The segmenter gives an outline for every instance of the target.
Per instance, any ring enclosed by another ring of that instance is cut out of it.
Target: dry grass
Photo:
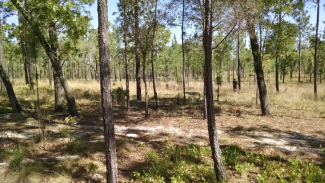
[[[245,81],[242,84],[242,90],[234,93],[232,89],[232,84],[225,82],[220,88],[220,102],[214,103],[221,110],[216,119],[218,129],[224,131],[236,129],[240,131],[246,130],[251,131],[270,130],[287,132],[291,131],[304,133],[315,134],[325,128],[324,118],[325,114],[325,84],[318,85],[318,101],[314,101],[313,85],[309,83],[299,84],[292,82],[280,85],[280,92],[276,94],[274,83],[267,83],[270,106],[272,116],[260,117],[260,106],[255,104],[256,98],[256,83]],[[122,109],[114,106],[115,112],[123,113],[115,120],[122,125],[133,125],[138,124],[155,127],[160,126],[172,126],[184,129],[207,129],[206,121],[201,120],[202,106],[202,101],[196,102],[188,101],[187,105],[179,105],[173,100],[182,90],[182,84],[173,81],[167,82],[158,81],[156,86],[159,99],[171,99],[168,108],[162,108],[158,111],[150,110],[151,118],[144,120],[142,112],[143,108],[139,107],[140,111],[132,111],[126,114]],[[81,115],[80,124],[100,125],[100,84],[95,81],[76,80],[68,81],[76,100]],[[129,175],[143,164],[145,153],[159,147],[159,145],[151,145],[142,139],[146,143],[146,147],[139,147],[139,142],[117,137],[119,165],[123,173],[120,180],[129,181]],[[26,111],[23,115],[9,114],[2,115],[0,120],[7,123],[1,123],[1,129],[9,128],[22,131],[26,129],[25,123],[29,117],[34,117],[36,102],[36,97],[25,84],[23,80],[13,80],[14,89],[19,101]],[[60,114],[53,113],[54,107],[54,90],[48,86],[48,80],[39,81],[42,115],[41,120],[59,125],[67,124],[63,119],[68,116],[67,112]],[[64,155],[68,153],[64,148],[68,141],[57,141],[53,138],[47,141],[47,149],[43,149],[41,143],[29,143],[17,142],[27,147],[29,158]],[[32,182],[42,181],[51,182],[69,182],[82,180],[74,177],[79,175],[84,176],[84,174],[78,174],[76,169],[71,167],[72,163],[67,161],[50,170],[61,170],[60,174],[50,174],[44,179],[44,174],[32,174],[27,181]],[[99,163],[99,172],[105,172],[103,150],[102,143],[88,143],[81,153],[82,159],[75,165],[82,170],[91,162]],[[222,145],[239,144],[244,146],[239,136],[228,136],[224,134],[220,140]],[[203,82],[193,80],[186,84],[186,91],[202,93]],[[0,178],[0,182],[17,182],[27,174],[17,172],[7,173],[5,179]],[[81,139],[83,143],[92,138],[98,140],[102,139],[101,130]],[[132,101],[136,99],[136,81],[130,81],[130,93]],[[13,142],[1,141],[1,149],[10,149],[15,148],[17,144]],[[112,89],[119,87],[125,88],[125,80],[112,81]],[[5,94],[0,94],[0,101],[3,106],[11,106]],[[151,104],[153,95],[152,81],[147,85]],[[234,108],[242,110],[243,114],[240,118],[233,112]],[[0,152],[0,161],[9,161],[11,157],[5,156]],[[142,81],[142,96],[144,99],[144,86]],[[214,84],[214,94],[216,99],[216,84]],[[57,127],[47,127],[48,131]],[[133,105],[138,105],[138,102],[133,101]],[[76,134],[83,134],[81,130]],[[180,138],[176,136],[170,140]],[[62,125],[58,129],[62,129]]]

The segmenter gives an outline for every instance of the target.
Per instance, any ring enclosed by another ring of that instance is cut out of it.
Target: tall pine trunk
[[[282,27],[281,26],[282,16],[280,15],[282,15],[281,11],[283,10],[280,10],[280,12],[278,16],[279,25],[278,30],[278,34],[277,41],[276,46],[277,44],[276,57],[276,76],[275,80],[276,84],[276,92],[279,92],[279,63],[280,61],[279,44],[281,36],[281,34],[282,30],[281,32]]]
[[[314,99],[317,100],[317,57],[318,41],[318,37],[319,21],[319,12],[320,0],[317,0],[317,16],[316,29],[315,42],[315,46],[314,63]]]
[[[298,71],[299,69],[298,78],[298,83],[301,83],[301,36],[302,36],[300,33],[299,38],[299,44],[298,42],[299,46],[298,44],[299,59],[299,66]]]
[[[218,141],[217,136],[217,131],[215,121],[215,113],[213,95],[212,69],[212,47],[211,49],[212,43],[212,7],[211,0],[205,0],[204,4],[205,14],[205,19],[203,37],[203,44],[205,56],[205,63],[204,68],[205,72],[204,76],[204,80],[206,88],[207,113],[207,117],[209,136],[210,144],[212,152],[212,157],[214,162],[214,166],[217,180],[221,182],[226,180],[226,172],[222,160],[221,152]]]
[[[184,26],[185,10],[185,0],[183,0],[182,15],[182,53],[183,69],[182,73],[183,81],[183,104],[187,103],[186,102],[185,86],[185,53],[184,48],[185,50],[184,45]]]
[[[238,63],[238,69],[237,73],[238,81],[238,88],[240,91],[241,87],[241,70],[240,55],[240,24],[239,22],[238,35],[237,47]]]
[[[261,106],[261,110],[263,115],[270,115],[269,105],[268,101],[266,85],[265,83],[263,70],[260,52],[259,51],[259,47],[256,34],[255,31],[255,25],[253,24],[252,23],[250,19],[247,19],[247,23],[250,40],[251,47],[254,60],[254,64],[256,75],[259,93],[260,102]]]
[[[107,4],[107,0],[98,0],[98,19],[99,25],[98,29],[99,41],[99,52],[100,68],[100,72],[102,108],[104,127],[105,148],[106,162],[106,181],[110,183],[117,183],[118,181],[117,159],[116,150],[115,137],[113,116],[112,101],[111,95],[110,73],[109,47],[108,27]]]
[[[154,93],[155,105],[157,109],[158,107],[158,99],[156,89],[155,79],[154,66],[154,50],[155,36],[157,21],[156,23],[157,19],[157,6],[158,0],[156,0],[155,5],[155,16],[154,20],[153,35],[152,42],[151,59],[152,73],[153,87]]]
[[[130,100],[129,83],[129,72],[128,68],[129,64],[128,55],[128,37],[127,39],[128,27],[127,10],[127,4],[125,1],[125,0],[123,1],[124,11],[124,32],[125,50],[125,68],[126,86],[126,92],[127,102],[126,100],[127,105],[127,109],[129,112],[130,104]]]
[[[137,98],[138,101],[141,101],[141,81],[140,64],[140,52],[139,50],[140,44],[139,19],[139,11],[140,7],[138,4],[138,0],[136,0],[135,3],[136,3],[135,6],[134,19],[135,17],[135,34],[134,32],[135,45],[136,69],[136,74]]]
[[[146,53],[143,53],[143,80],[145,88],[145,117],[147,118],[149,116],[148,111],[148,93],[147,89],[146,74]]]

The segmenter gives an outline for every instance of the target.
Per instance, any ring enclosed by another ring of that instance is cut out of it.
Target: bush
[[[115,101],[115,103],[120,105],[124,103],[125,102],[125,98],[127,93],[125,89],[124,91],[122,87],[118,87],[118,88],[112,90],[112,99],[114,103]]]
[[[10,107],[0,106],[0,113],[2,114],[7,113],[11,113],[12,112],[12,108]]]

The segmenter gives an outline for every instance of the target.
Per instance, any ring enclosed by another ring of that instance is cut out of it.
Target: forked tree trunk
[[[50,45],[48,41],[45,38],[42,32],[38,26],[39,22],[37,22],[31,14],[24,9],[20,3],[19,4],[17,0],[10,0],[13,4],[24,17],[31,26],[32,29],[42,45],[51,61],[53,67],[60,79],[62,85],[65,91],[65,93],[68,105],[68,109],[71,116],[78,116],[78,111],[76,107],[74,95],[71,92],[67,82],[63,74],[60,63],[60,59],[58,45],[57,34],[56,30],[55,25],[54,23],[50,23],[49,26],[49,33],[52,34],[52,39],[49,40],[54,40],[54,41],[50,43],[54,45]]]
[[[205,73],[204,80],[206,87],[206,92],[208,127],[210,144],[212,152],[212,157],[214,162],[214,166],[217,180],[221,182],[227,179],[226,174],[222,160],[221,152],[218,141],[217,136],[217,131],[215,121],[215,113],[213,95],[212,69],[212,47],[211,49],[212,43],[212,7],[211,0],[205,0],[204,4],[205,14],[205,18],[203,37],[203,44],[205,56],[205,63],[204,67]]]
[[[259,95],[262,113],[264,115],[270,115],[269,105],[268,101],[266,85],[264,79],[263,66],[262,68],[261,56],[259,52],[259,47],[256,34],[255,32],[255,28],[250,19],[247,19],[248,32],[249,32],[251,47],[254,60],[254,64],[256,75],[259,92]]]
[[[136,69],[136,74],[137,98],[138,101],[141,101],[141,81],[140,64],[140,53],[139,49],[140,45],[140,40],[139,23],[139,16],[138,18],[139,10],[140,6],[138,4],[138,0],[135,0],[135,10],[134,14],[135,22],[135,32],[134,36],[135,41],[135,45]]]
[[[111,92],[110,81],[110,71],[109,48],[108,26],[107,5],[107,0],[98,0],[98,19],[99,25],[98,29],[99,41],[99,57],[100,63],[101,91],[102,107],[104,127],[105,148],[106,162],[106,181],[110,183],[117,183],[118,181],[117,159],[116,150],[115,137],[113,116],[112,101],[111,95],[110,90]]]

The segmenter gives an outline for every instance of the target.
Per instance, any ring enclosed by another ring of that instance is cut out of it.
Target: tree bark
[[[260,103],[261,105],[262,115],[270,115],[267,93],[266,85],[264,79],[263,67],[262,66],[261,57],[259,51],[259,47],[256,34],[255,31],[255,27],[252,23],[250,19],[247,19],[247,23],[250,40],[253,58],[254,58],[254,64],[256,75],[259,92]]]
[[[158,0],[156,0],[155,5],[155,15],[154,19],[153,36],[152,42],[151,59],[152,73],[153,87],[154,93],[155,105],[158,110],[158,101],[155,82],[154,64],[154,46],[155,36],[157,21],[156,23],[157,19],[157,6]],[[185,97],[185,92],[184,95]]]
[[[299,52],[298,50],[299,54],[299,67],[298,70],[299,68],[298,79],[298,83],[301,83],[301,36],[302,36],[300,33],[299,38],[298,48]]]
[[[138,0],[136,0],[135,3],[136,3],[135,6],[134,19],[135,17],[135,32],[134,36],[135,41],[135,45],[136,69],[136,77],[137,95],[137,100],[140,101],[141,101],[141,81],[140,64],[140,53],[139,49],[140,45],[140,40],[139,23],[139,17],[138,12],[140,8],[138,4]]]
[[[279,61],[280,63],[279,43],[281,36],[282,29],[281,24],[282,18],[281,13],[282,15],[281,11],[283,10],[280,10],[280,12],[278,16],[279,25],[278,32],[278,36],[276,42],[277,40],[276,45],[277,45],[276,56],[276,76],[275,80],[276,84],[276,92],[279,92]]]
[[[221,152],[218,141],[217,136],[217,131],[215,123],[215,115],[214,106],[213,93],[212,70],[212,48],[211,50],[212,42],[212,5],[211,0],[205,0],[204,4],[205,14],[205,18],[203,37],[203,42],[205,57],[205,64],[204,68],[205,72],[204,80],[206,87],[207,109],[208,127],[210,144],[212,152],[212,157],[214,162],[214,166],[217,180],[221,182],[227,179],[226,174],[222,160]]]
[[[125,50],[125,68],[126,86],[126,92],[127,102],[126,100],[127,105],[127,109],[129,112],[130,104],[130,100],[129,83],[129,72],[128,68],[129,64],[128,55],[128,37],[127,39],[128,27],[127,10],[127,3],[123,0],[124,12],[124,32]]]
[[[185,50],[184,45],[184,26],[185,10],[185,0],[183,0],[182,9],[183,7],[182,12],[182,53],[183,69],[182,75],[183,77],[183,104],[187,103],[186,102],[185,87],[185,53],[184,48]]]
[[[106,181],[110,183],[117,183],[118,181],[117,159],[116,150],[115,137],[113,116],[112,101],[111,95],[110,90],[111,92],[110,81],[110,71],[109,48],[108,26],[107,5],[107,0],[98,0],[98,19],[99,25],[98,29],[99,41],[99,51],[101,86],[101,91],[102,107],[104,127],[105,148],[106,162],[106,170],[107,168],[106,177]]]
[[[238,54],[237,52],[238,58],[238,69],[237,73],[238,77],[237,75],[238,79],[237,77],[238,81],[238,88],[240,91],[241,87],[241,73],[240,69],[241,70],[240,55],[240,24],[239,22],[238,35],[238,39],[237,43],[238,42],[237,46],[237,50]]]
[[[53,34],[51,39],[50,37],[50,42],[55,45],[50,45],[48,41],[45,38],[42,32],[39,27],[39,22],[28,12],[23,8],[21,4],[16,1],[18,0],[10,0],[13,4],[24,17],[27,20],[35,34],[38,38],[41,44],[42,45],[51,61],[53,67],[60,79],[62,85],[65,91],[67,101],[68,105],[68,109],[71,116],[78,116],[78,111],[76,107],[75,100],[72,93],[71,92],[67,82],[63,74],[60,63],[60,59],[58,45],[57,34],[56,30],[55,25],[54,23],[50,23],[50,28],[49,33]],[[52,47],[55,46],[54,48]]]
[[[1,79],[4,84],[6,88],[9,100],[11,104],[12,110],[12,112],[17,113],[21,112],[22,110],[22,108],[18,102],[16,96],[9,78],[7,75],[5,70],[2,64],[5,62],[4,59],[3,45],[2,41],[2,37],[3,33],[2,34],[1,12],[0,15],[0,73]]]
[[[54,69],[53,72],[54,85],[55,95],[55,112],[63,112],[64,110],[64,90],[60,81],[60,79],[58,75]]]
[[[52,77],[51,64],[49,59],[48,62],[48,72],[49,86],[52,87]]]
[[[146,74],[146,53],[143,53],[143,80],[145,88],[145,117],[147,118],[149,116],[148,111],[148,93],[147,89]]]
[[[319,21],[319,12],[320,0],[317,0],[317,16],[316,29],[315,42],[315,46],[314,63],[314,99],[317,100],[317,57],[318,41],[318,37]]]

